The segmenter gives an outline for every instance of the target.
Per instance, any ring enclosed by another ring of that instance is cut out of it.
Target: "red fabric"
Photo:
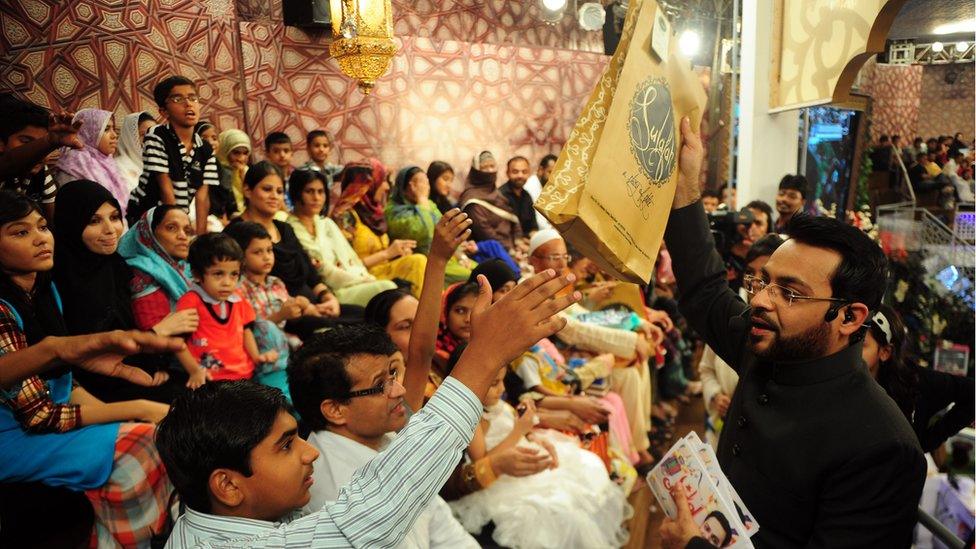
[[[161,288],[144,296],[133,299],[132,304],[133,315],[137,326],[140,330],[149,330],[172,312],[169,301],[165,293]]]
[[[176,310],[196,309],[199,315],[198,329],[187,339],[187,348],[201,366],[210,370],[211,377],[214,381],[249,379],[253,376],[254,364],[244,347],[244,328],[255,320],[255,312],[247,300],[243,299],[235,303],[226,303],[230,309],[227,321],[223,323],[217,320],[200,296],[194,291],[189,291],[177,302]]]

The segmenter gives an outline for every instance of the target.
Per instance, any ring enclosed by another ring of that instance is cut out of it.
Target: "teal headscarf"
[[[159,208],[155,207],[144,213],[140,220],[123,235],[118,248],[118,252],[132,268],[137,269],[154,280],[150,282],[146,282],[133,287],[133,297],[140,297],[161,289],[166,293],[170,301],[174,305],[181,296],[188,291],[191,274],[189,264],[184,260],[176,260],[169,255],[155,237],[152,228],[155,215]]]

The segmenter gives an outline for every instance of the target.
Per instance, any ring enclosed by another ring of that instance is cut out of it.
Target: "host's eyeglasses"
[[[747,275],[743,279],[743,287],[750,296],[754,296],[765,290],[769,293],[769,297],[774,301],[787,306],[792,306],[795,301],[827,301],[845,303],[849,301],[836,298],[824,298],[805,296],[801,295],[790,289],[779,285],[767,282],[758,277]]]
[[[184,102],[193,103],[199,103],[200,99],[198,95],[192,95],[184,96],[180,95],[168,97],[166,101],[176,104],[183,104]]]
[[[351,391],[345,395],[344,399],[349,399],[353,398],[383,394],[389,398],[392,398],[395,385],[399,383],[399,370],[394,370],[388,377],[375,386],[371,388],[361,390]]]

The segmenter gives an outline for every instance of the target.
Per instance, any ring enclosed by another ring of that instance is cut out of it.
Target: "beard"
[[[757,341],[751,338],[749,348],[757,357],[773,361],[796,361],[825,356],[829,343],[829,323],[823,322],[795,336],[783,337],[778,330],[774,332],[772,342],[764,349],[758,349],[756,345]]]

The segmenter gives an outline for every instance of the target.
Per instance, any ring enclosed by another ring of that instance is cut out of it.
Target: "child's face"
[[[155,121],[151,120],[145,120],[139,123],[138,127],[139,137],[140,143],[142,143],[147,132],[155,125]]]
[[[210,145],[212,149],[215,154],[219,151],[219,137],[216,128],[210,126],[205,129],[200,135],[202,139]]]
[[[244,267],[245,271],[252,274],[265,275],[269,274],[273,268],[275,259],[274,255],[272,242],[270,238],[262,238],[258,239],[252,239],[245,251],[244,260]]]
[[[110,118],[107,122],[101,138],[96,148],[103,154],[110,156],[114,155],[117,149],[118,143],[118,135],[114,121]]]
[[[449,196],[451,188],[455,175],[452,170],[447,170],[440,175],[434,182],[434,187],[439,194],[443,196]]]
[[[272,216],[281,208],[284,192],[282,179],[277,174],[272,174],[267,176],[256,184],[253,188],[244,187],[244,195],[248,202],[248,209],[252,208],[263,215]]]
[[[32,211],[25,217],[0,226],[0,265],[5,271],[25,273],[49,271],[53,266],[53,258],[54,240],[48,226],[47,220],[37,211]]]
[[[170,123],[176,126],[187,128],[192,128],[199,121],[200,111],[200,101],[195,86],[189,85],[177,85],[172,88],[165,102],[165,112]]]
[[[447,315],[447,326],[450,332],[463,341],[469,340],[471,336],[471,327],[470,325],[471,311],[476,301],[476,296],[470,295],[461,298],[453,304]]]
[[[206,293],[215,299],[223,301],[227,299],[236,291],[240,278],[240,262],[236,260],[219,259],[205,269],[200,278],[200,285]]]
[[[319,164],[325,163],[332,148],[332,145],[328,137],[322,136],[317,136],[307,147],[307,151],[310,158],[314,161]]]
[[[228,162],[232,168],[239,168],[246,167],[248,164],[250,156],[250,152],[248,148],[241,146],[233,149],[228,155]]]
[[[5,141],[0,141],[0,154],[7,151],[32,142],[36,140],[45,139],[48,134],[47,128],[35,126],[27,126],[14,133]],[[44,165],[42,161],[31,168],[30,174],[33,175],[39,172]]]
[[[277,521],[308,503],[310,499],[309,489],[312,484],[313,463],[319,454],[317,450],[298,436],[296,420],[282,409],[278,414],[270,432],[250,453],[251,476],[235,476],[243,493],[248,510],[248,518],[270,521]]]
[[[268,161],[280,167],[284,168],[290,166],[293,153],[291,143],[277,143],[272,145],[267,151],[266,154]]]
[[[494,381],[486,393],[485,404],[489,405],[493,405],[499,402],[505,390],[504,384],[504,380],[506,372],[506,368],[502,368],[498,373]]]

